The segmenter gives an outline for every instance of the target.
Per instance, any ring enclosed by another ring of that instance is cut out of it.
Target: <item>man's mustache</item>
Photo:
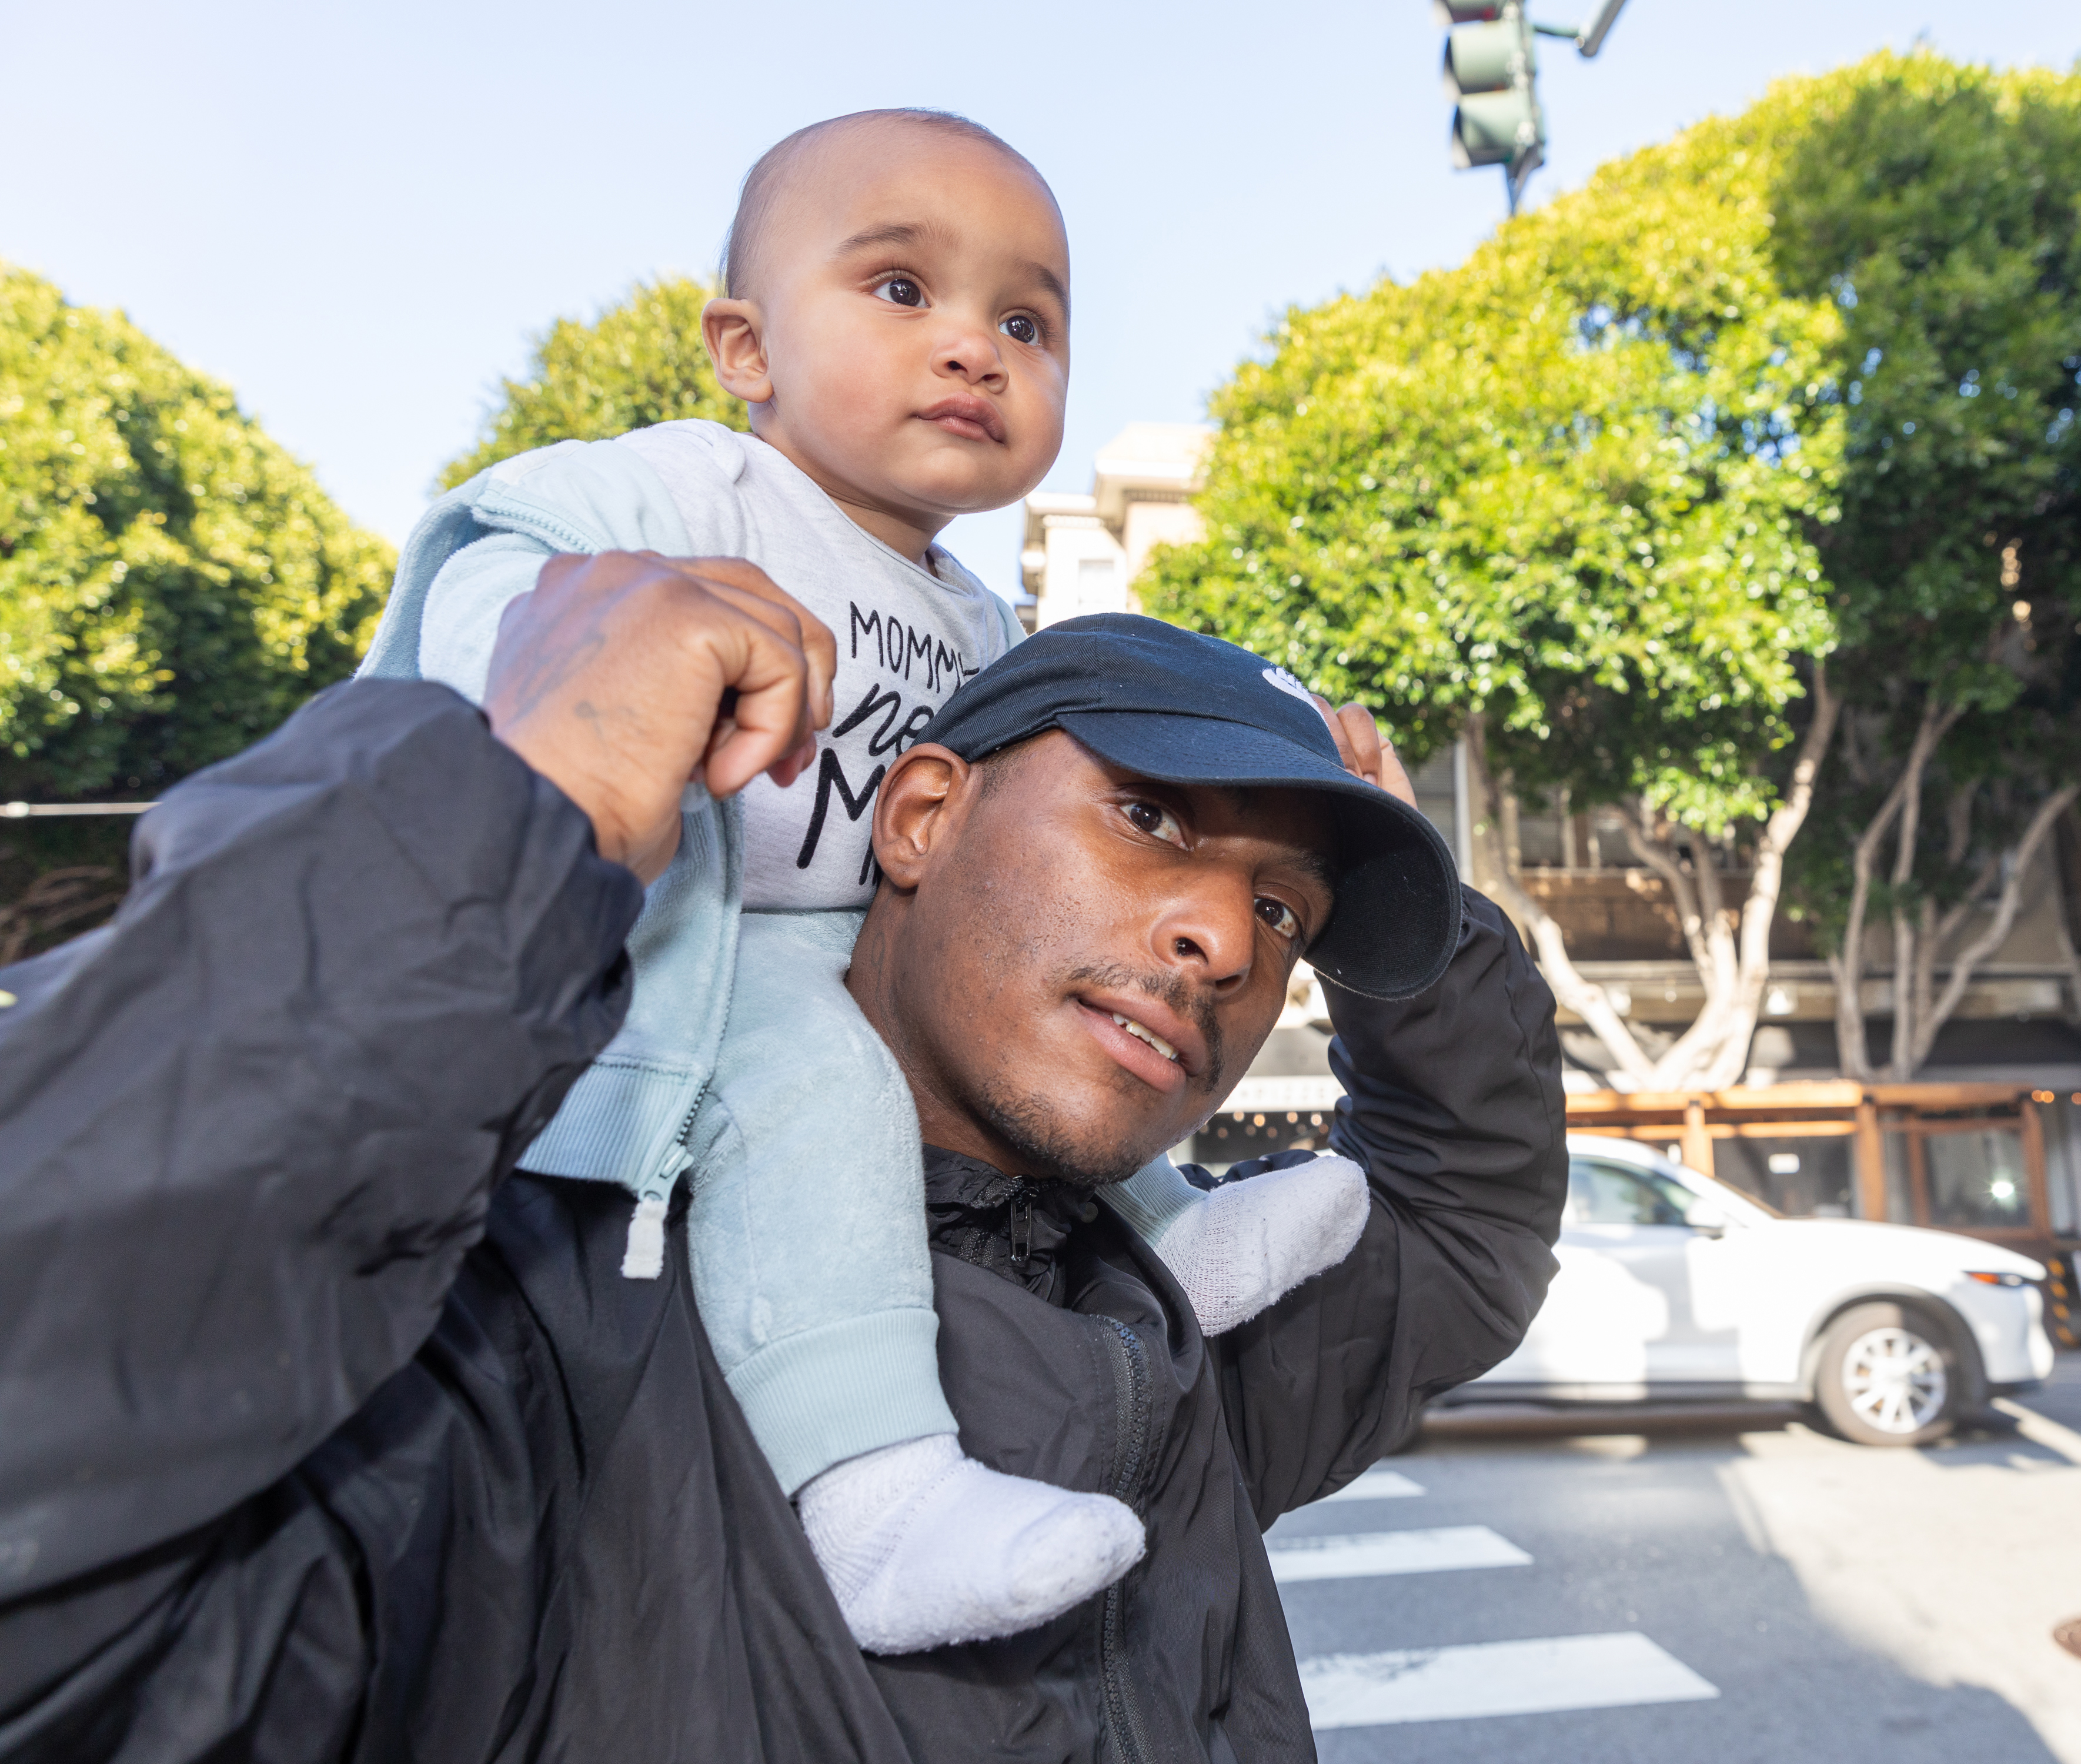
[[[1193,987],[1177,972],[1142,972],[1122,965],[1090,965],[1074,969],[1064,977],[1067,986],[1088,985],[1095,989],[1117,992],[1134,991],[1154,999],[1179,1015],[1190,1018],[1198,1030],[1206,1052],[1206,1067],[1193,1083],[1193,1088],[1209,1094],[1217,1089],[1225,1064],[1222,1031],[1216,1015],[1215,1002],[1211,992]]]

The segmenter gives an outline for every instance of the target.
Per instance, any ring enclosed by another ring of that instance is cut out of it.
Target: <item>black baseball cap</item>
[[[1414,998],[1440,979],[1458,944],[1461,914],[1461,882],[1443,838],[1415,808],[1345,771],[1332,736],[1310,693],[1292,674],[1237,645],[1137,615],[1105,614],[1074,618],[1044,628],[965,683],[939,710],[920,736],[973,762],[1051,729],[1061,729],[1106,762],[1157,782],[1310,789],[1331,798],[1340,835],[1332,867],[1332,914],[1305,953],[1318,972],[1350,991],[1382,1000]]]

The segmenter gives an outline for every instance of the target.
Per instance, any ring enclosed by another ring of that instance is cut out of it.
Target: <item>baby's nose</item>
[[[941,371],[959,376],[973,383],[1003,377],[1004,364],[992,333],[977,326],[963,325],[940,338],[935,353],[936,364]]]

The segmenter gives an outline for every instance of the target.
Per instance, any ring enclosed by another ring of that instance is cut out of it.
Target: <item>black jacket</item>
[[[1246,1326],[1209,1342],[1162,1263],[1100,1208],[941,1153],[928,1160],[943,1376],[969,1451],[1001,1469],[1120,1495],[1147,1519],[1149,1555],[1120,1586],[1041,1630],[1001,1643],[864,1661],[717,1371],[692,1302],[681,1208],[660,1281],[619,1276],[629,1202],[612,1187],[508,1172],[626,1005],[623,939],[641,902],[633,877],[596,857],[583,817],[442,687],[363,682],[325,694],[268,741],[183,785],[140,827],[137,883],[114,925],[1,974],[0,1245],[0,1759],[292,1761],[664,1760],[1281,1759],[1313,1756],[1305,1709],[1259,1532],[1278,1514],[1334,1489],[1396,1442],[1423,1398],[1478,1374],[1516,1346],[1544,1293],[1566,1174],[1552,1001],[1501,915],[1472,894],[1459,957],[1437,989],[1402,1006],[1336,997],[1337,1145],[1370,1171],[1373,1216],[1352,1257]]]

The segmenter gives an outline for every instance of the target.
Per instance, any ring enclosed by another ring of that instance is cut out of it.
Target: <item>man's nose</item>
[[[969,315],[949,314],[935,342],[933,365],[935,370],[994,391],[1001,390],[1008,377],[994,329]]]
[[[1221,998],[1240,989],[1248,980],[1257,951],[1254,892],[1247,878],[1196,877],[1192,891],[1169,902],[1154,926],[1154,953],[1167,968],[1188,969],[1196,985],[1210,989]]]

